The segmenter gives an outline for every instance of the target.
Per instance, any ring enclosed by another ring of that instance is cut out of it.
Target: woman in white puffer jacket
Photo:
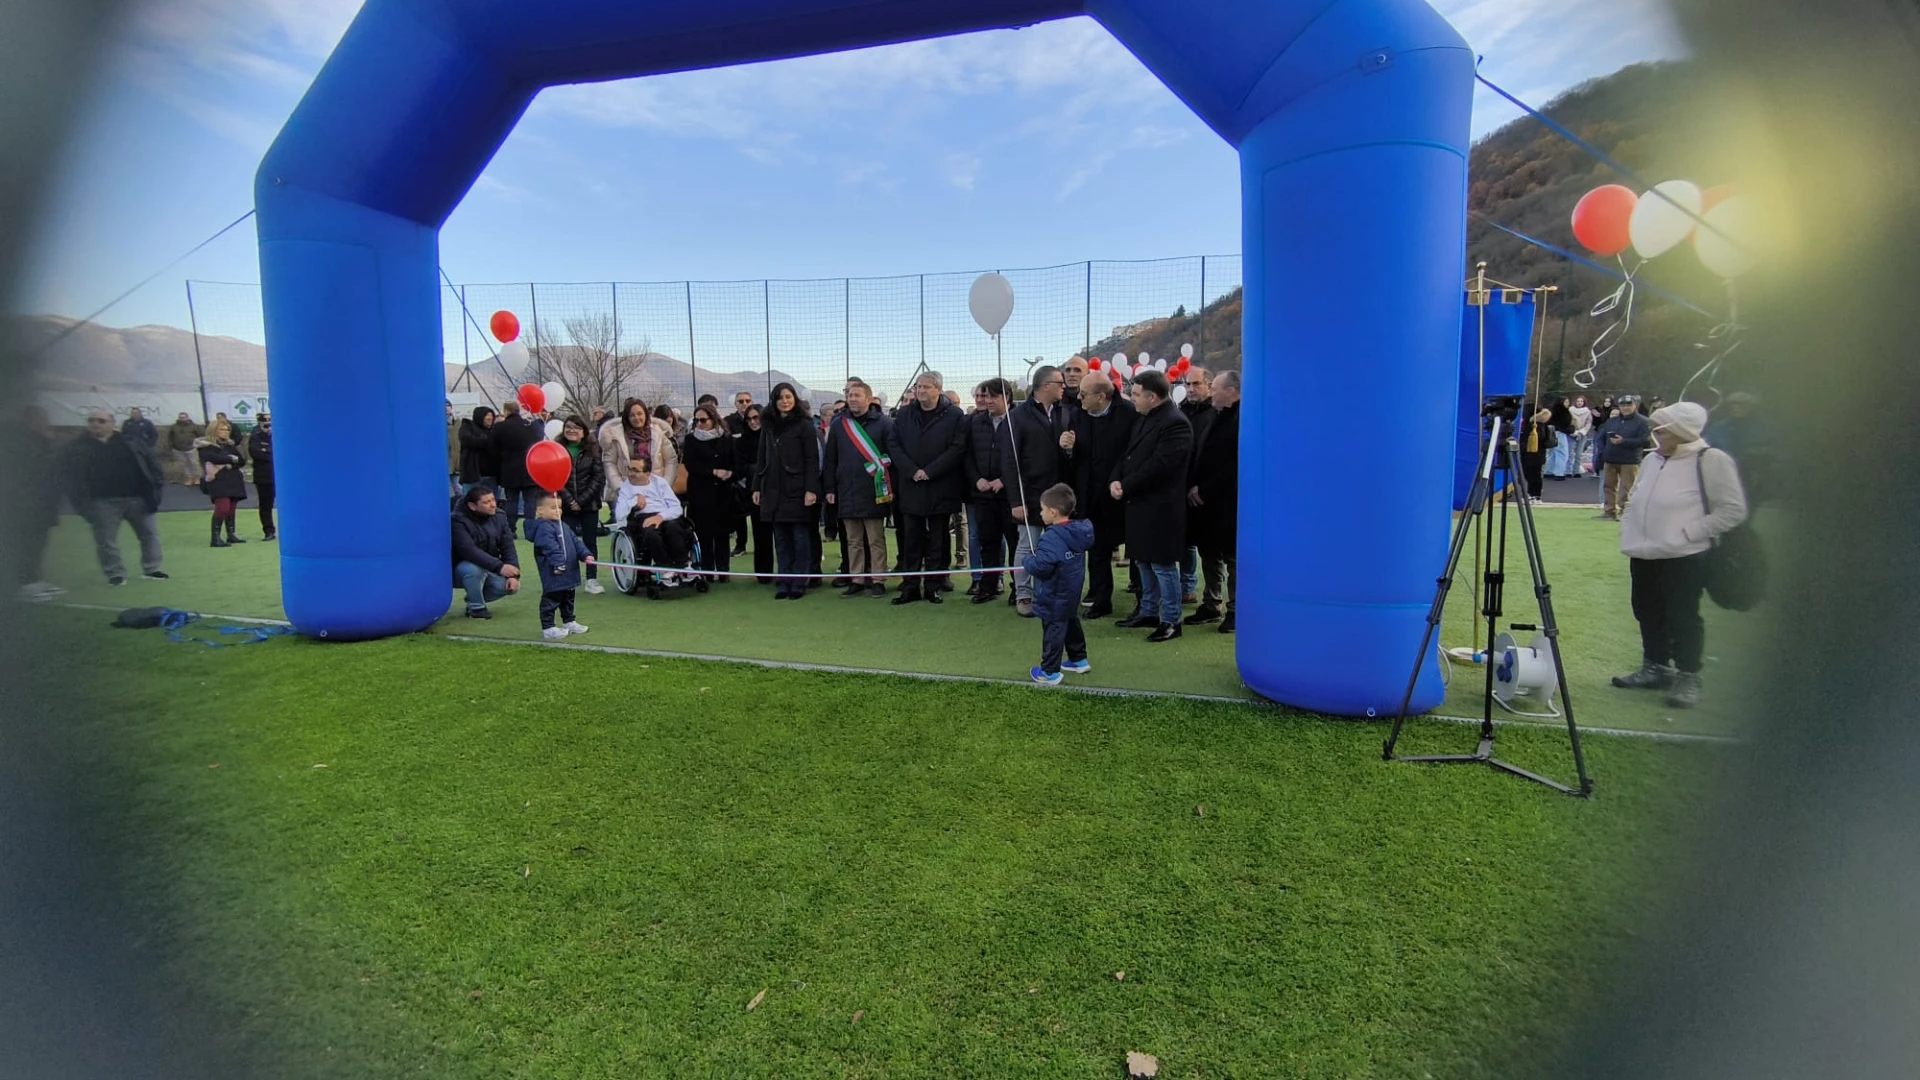
[[[1669,689],[1668,706],[1691,708],[1700,700],[1705,633],[1699,605],[1707,581],[1707,563],[1715,538],[1741,525],[1749,514],[1735,459],[1700,438],[1710,416],[1698,403],[1682,402],[1656,410],[1650,418],[1657,447],[1641,465],[1622,520],[1620,549],[1630,560],[1633,612],[1641,629],[1644,663],[1638,671],[1611,679],[1614,686],[1628,689]]]

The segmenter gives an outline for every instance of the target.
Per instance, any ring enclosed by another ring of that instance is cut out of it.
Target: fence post
[[[533,332],[534,346],[531,352],[534,366],[534,377],[532,381],[537,384],[544,382],[544,364],[540,349],[540,327],[537,306],[537,291],[533,283],[529,283],[530,304],[533,323]]]
[[[1085,304],[1084,308],[1085,324],[1085,341],[1082,348],[1090,352],[1095,340],[1091,338],[1091,300],[1092,278],[1091,260],[1087,260],[1086,264],[1085,281]]]
[[[1205,357],[1206,333],[1205,312],[1207,304],[1206,273],[1207,257],[1203,255],[1200,259],[1200,306],[1198,310],[1199,320],[1199,341],[1196,351],[1196,357],[1194,365],[1205,369]]]
[[[683,282],[686,300],[687,324],[689,341],[688,360],[690,372],[690,378],[697,382],[697,377],[691,373],[697,371],[697,362],[694,335],[694,327],[693,310],[691,304],[691,280]],[[643,365],[646,357],[642,357]]]
[[[844,361],[845,371],[843,382],[851,379],[850,340],[850,278],[843,278],[843,329],[845,337],[845,357]]]
[[[920,354],[920,365],[923,370],[927,364],[925,314],[925,275],[918,275],[919,302]]]
[[[763,279],[763,337],[765,346],[766,368],[765,374],[770,395],[772,390],[771,369],[770,305],[770,279]]]
[[[620,330],[620,322],[618,310],[617,282],[610,282],[613,326],[612,373],[613,384],[611,397],[615,400],[595,403],[617,409],[619,399],[623,396],[624,386],[624,379],[621,373]]]
[[[210,424],[211,413],[209,405],[195,311],[190,280],[186,283],[187,302],[189,310],[190,324],[193,340],[199,393],[202,403],[203,414],[202,424]]]
[[[457,291],[458,300],[462,309],[463,364],[469,377],[471,372],[470,341],[469,321],[471,317],[468,311],[465,286],[460,286]]]

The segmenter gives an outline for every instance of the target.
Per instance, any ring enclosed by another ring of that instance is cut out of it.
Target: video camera
[[[1494,395],[1484,399],[1481,412],[1483,423],[1497,417],[1502,421],[1503,426],[1511,430],[1517,423],[1522,405],[1522,397],[1518,395]]]

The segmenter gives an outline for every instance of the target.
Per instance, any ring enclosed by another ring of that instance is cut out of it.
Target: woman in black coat
[[[732,481],[739,470],[735,458],[735,440],[730,436],[715,407],[701,404],[694,411],[691,427],[682,446],[681,464],[687,478],[685,498],[686,508],[700,546],[699,569],[724,572],[730,569],[729,535],[732,531],[736,510]]]
[[[753,498],[760,519],[772,527],[778,574],[776,600],[798,599],[806,595],[805,579],[793,575],[804,573],[812,558],[811,537],[821,491],[819,439],[804,403],[791,383],[782,382],[773,387],[771,420],[764,420]]]
[[[576,414],[566,418],[558,442],[570,455],[572,466],[567,482],[560,490],[562,521],[581,541],[594,562],[585,568],[585,591],[591,594],[605,593],[597,579],[599,521],[597,516],[604,497],[605,476],[597,442],[590,434],[591,429],[587,420]]]
[[[1541,499],[1543,491],[1543,466],[1548,453],[1553,447],[1558,433],[1572,434],[1573,426],[1571,413],[1562,399],[1549,406],[1535,401],[1528,401],[1523,407],[1522,417],[1517,434],[1520,448],[1520,465],[1528,495],[1535,500]]]
[[[736,439],[734,457],[740,471],[733,483],[738,504],[736,512],[751,532],[753,565],[757,584],[769,584],[774,566],[774,551],[771,525],[760,518],[752,496],[757,487],[757,466],[764,427],[762,405],[754,404],[749,407]]]
[[[475,483],[483,483],[497,490],[499,473],[496,457],[490,441],[491,429],[495,420],[495,410],[485,406],[475,407],[470,419],[462,422],[457,433],[460,450],[459,480],[463,489]]]
[[[1131,628],[1157,626],[1149,641],[1163,641],[1180,636],[1182,591],[1178,572],[1186,550],[1187,475],[1193,435],[1189,419],[1166,396],[1170,388],[1163,373],[1148,370],[1135,377],[1130,393],[1139,416],[1120,463],[1113,474],[1110,493],[1125,504],[1126,544],[1129,555],[1141,567],[1142,592],[1140,610],[1120,624]]]
[[[225,426],[216,426],[210,436],[199,441],[198,454],[203,476],[202,490],[213,502],[211,547],[222,547],[245,542],[237,536],[235,529],[236,506],[248,496],[243,471],[245,460],[232,438],[231,429]],[[223,525],[226,533],[225,541],[220,537]]]

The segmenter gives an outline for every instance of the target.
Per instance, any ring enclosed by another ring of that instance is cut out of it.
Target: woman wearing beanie
[[[1710,448],[1700,436],[1708,421],[1708,411],[1698,403],[1682,402],[1656,410],[1650,417],[1656,449],[1643,461],[1622,518],[1621,551],[1630,558],[1632,609],[1641,631],[1644,665],[1636,672],[1611,679],[1614,686],[1631,689],[1667,689],[1669,707],[1692,708],[1700,699],[1705,630],[1699,607],[1707,578],[1707,564],[1714,539],[1740,525],[1747,519],[1747,505],[1735,461],[1725,452]]]

